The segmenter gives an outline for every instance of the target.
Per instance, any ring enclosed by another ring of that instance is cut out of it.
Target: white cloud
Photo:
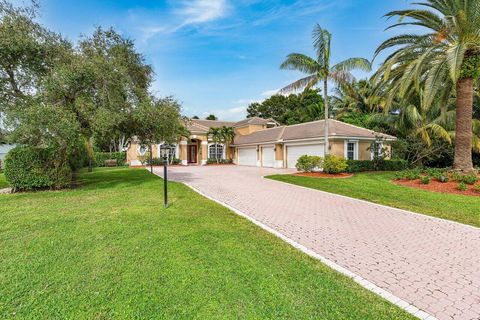
[[[261,93],[261,97],[262,96],[266,98],[270,98],[271,96],[279,94],[280,89],[271,89],[273,90],[268,90]]]
[[[182,7],[176,10],[175,12],[178,16],[183,18],[183,20],[179,27],[179,28],[187,25],[204,23],[223,18],[227,14],[228,10],[228,6],[226,0],[194,0],[192,1],[182,1]]]

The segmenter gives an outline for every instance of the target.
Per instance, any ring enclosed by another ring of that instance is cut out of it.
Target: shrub
[[[311,172],[316,169],[320,168],[322,165],[322,158],[318,156],[316,156],[302,155],[302,156],[298,158],[296,165],[297,170],[300,171],[307,172]]]
[[[229,164],[233,163],[233,160],[231,159],[220,159],[217,161],[218,160],[214,158],[210,158],[208,159],[207,160],[207,164]],[[177,158],[178,162],[177,164],[180,163],[180,160],[178,159]]]
[[[118,166],[122,166],[125,165],[126,161],[126,153],[124,152],[96,152],[94,155],[94,166],[100,167],[104,167],[105,165],[105,161],[108,160],[116,160]]]
[[[476,184],[473,186],[473,190],[478,193],[480,193],[480,184]]]
[[[429,184],[431,180],[432,179],[428,176],[425,176],[421,177],[421,183],[425,185]]]
[[[343,158],[337,157],[333,155],[327,155],[324,160],[323,163],[323,169],[325,173],[330,173],[332,174],[345,172],[348,166],[347,161]]]
[[[5,177],[14,191],[21,191],[39,189],[61,189],[69,186],[71,182],[72,172],[68,164],[59,165],[54,165],[57,161],[55,152],[50,149],[21,146],[10,150],[5,159]]]
[[[461,182],[464,182],[466,184],[472,185],[478,182],[478,177],[475,175],[471,174],[469,175],[465,175],[461,178]]]
[[[379,171],[397,171],[404,170],[408,167],[408,162],[404,160],[397,159],[395,160],[384,160],[378,161],[376,168],[374,162],[369,160],[348,160],[347,162],[348,166],[347,171],[353,173],[357,172],[372,171],[378,170]]]
[[[467,190],[467,186],[464,182],[460,182],[458,186],[458,190],[462,191],[466,191]]]

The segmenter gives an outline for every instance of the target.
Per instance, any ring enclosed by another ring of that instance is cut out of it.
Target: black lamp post
[[[168,206],[168,178],[167,174],[168,160],[169,150],[166,148],[162,148],[161,150],[160,148],[160,153],[163,159],[164,175],[163,174],[164,180],[164,208],[167,208]]]

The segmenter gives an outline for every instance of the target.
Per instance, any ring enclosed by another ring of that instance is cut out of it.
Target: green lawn
[[[381,204],[451,220],[480,227],[480,197],[446,194],[433,192],[395,185],[392,181],[394,173],[362,173],[346,179],[313,178],[287,175],[277,175],[271,176],[268,178],[276,180],[343,195],[355,198],[362,199]]]
[[[0,189],[8,187],[8,184],[5,178],[5,176],[1,171],[0,174]]]
[[[79,177],[80,187],[71,191],[41,192],[0,196],[0,318],[123,319],[141,318],[212,319],[264,318],[277,319],[413,319],[409,315],[353,282],[219,205],[202,197],[183,185],[172,183],[170,187],[171,207],[165,211],[162,205],[162,180],[141,169],[97,169],[92,173],[83,172]]]

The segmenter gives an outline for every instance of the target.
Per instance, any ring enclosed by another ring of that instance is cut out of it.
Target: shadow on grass
[[[105,189],[133,187],[139,187],[146,184],[158,183],[159,185],[163,184],[163,180],[157,176],[155,176],[143,169],[134,169],[121,167],[123,168],[94,168],[93,172],[89,172],[85,169],[80,170],[76,175],[75,187],[76,189],[80,188],[84,190],[99,189]]]

